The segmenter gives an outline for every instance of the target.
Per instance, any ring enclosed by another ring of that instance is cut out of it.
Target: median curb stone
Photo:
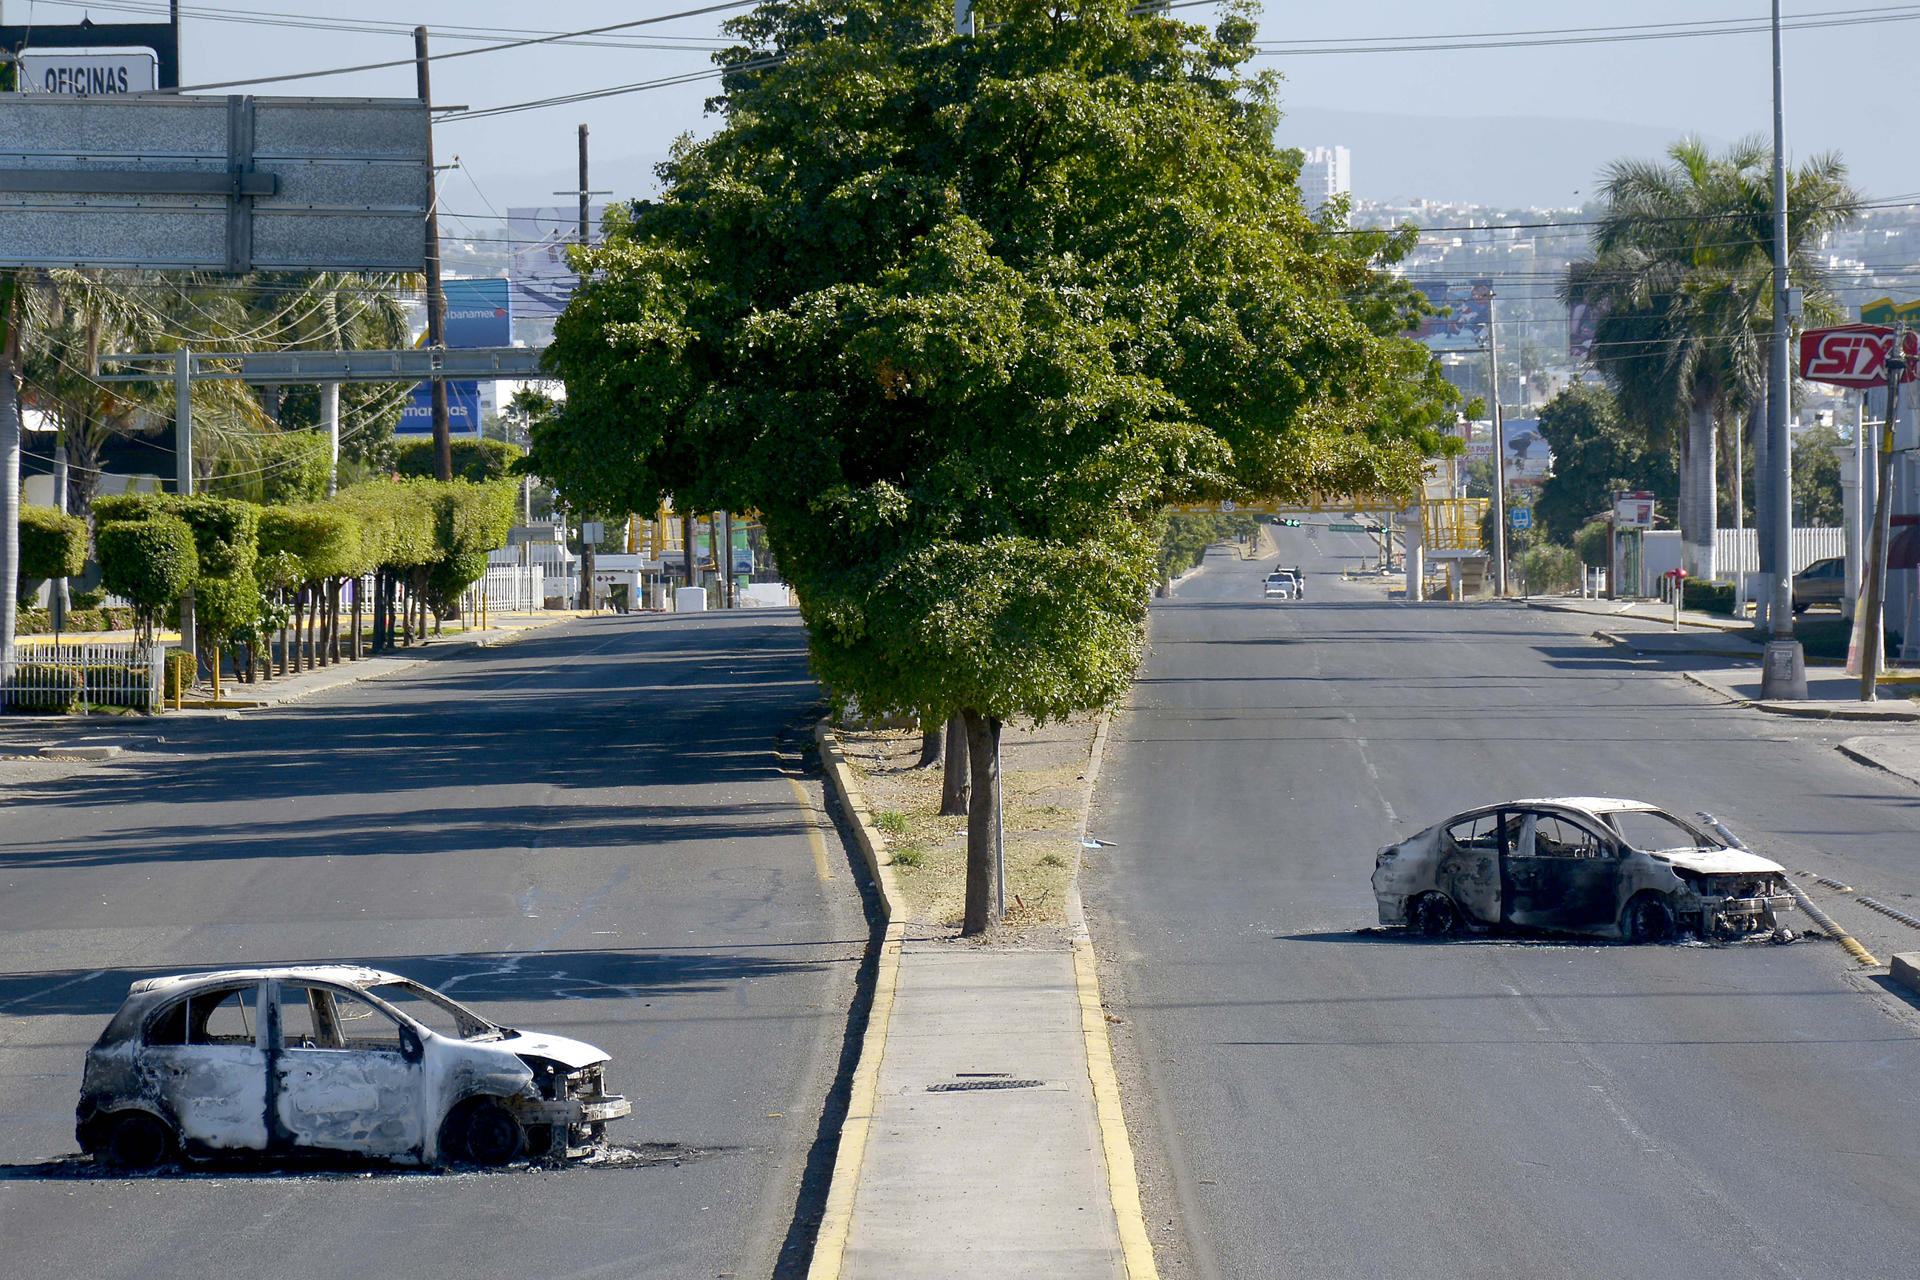
[[[1897,953],[1891,957],[1889,968],[1890,978],[1912,992],[1920,995],[1920,952]]]

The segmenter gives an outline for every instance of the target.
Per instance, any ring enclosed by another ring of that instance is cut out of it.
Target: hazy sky
[[[1553,117],[1616,122],[1727,139],[1771,127],[1768,40],[1763,33],[1704,38],[1263,58],[1286,75],[1284,99],[1300,107],[1426,117]],[[189,85],[412,56],[408,26],[433,28],[435,54],[474,48],[511,32],[572,30],[704,6],[701,0],[577,0],[536,5],[498,0],[261,0],[224,0],[219,8],[191,1],[184,6],[183,75]],[[444,209],[476,215],[538,199],[572,183],[576,124],[590,125],[597,186],[629,196],[678,133],[712,128],[701,107],[715,82],[706,80],[617,97],[439,126],[435,143],[443,164],[458,153],[472,175],[448,174]],[[1867,193],[1882,197],[1920,191],[1920,172],[1886,123],[1904,95],[1877,106],[1864,95],[1906,85],[1920,49],[1920,4],[1887,9],[1905,21],[1787,33],[1788,151],[1841,150]],[[1610,0],[1606,4],[1487,0],[1445,6],[1396,0],[1340,5],[1267,0],[1261,39],[1340,41],[1432,36],[1442,46],[1486,34],[1767,17],[1761,3]],[[435,62],[434,99],[481,108],[707,70],[724,12],[633,29],[609,40],[618,47],[548,45]],[[85,6],[34,0],[3,0],[8,23],[146,20],[165,11],[164,1],[128,0]],[[258,93],[412,96],[411,66],[252,88]],[[1509,188],[1527,179],[1530,148],[1461,147],[1460,170],[1483,169]],[[341,31],[231,21],[248,15],[364,24],[369,30]],[[1354,156],[1360,191],[1400,190],[1394,175],[1369,172],[1365,153]],[[1833,9],[1832,0],[1787,0],[1787,18]],[[1588,173],[1614,156],[1559,157]],[[461,28],[494,28],[486,42],[454,38]],[[1180,16],[1204,21],[1212,6],[1184,7]],[[1572,193],[1548,190],[1537,199],[1562,203]]]

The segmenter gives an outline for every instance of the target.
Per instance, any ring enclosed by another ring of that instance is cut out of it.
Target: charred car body
[[[1794,907],[1780,865],[1748,851],[1709,819],[1717,835],[1636,800],[1569,797],[1516,801],[1468,810],[1379,852],[1372,881],[1382,925],[1404,925],[1434,937],[1469,928],[1505,925],[1592,933],[1638,941],[1662,941],[1685,929],[1711,938],[1777,928],[1777,915]]]
[[[458,1160],[500,1165],[520,1157],[576,1154],[600,1138],[606,1121],[630,1114],[630,1102],[604,1091],[605,1052],[578,1041],[500,1027],[442,994],[397,975],[356,965],[240,969],[138,981],[86,1058],[76,1128],[82,1150],[107,1163],[143,1168],[175,1158],[231,1154],[364,1156],[420,1166]]]

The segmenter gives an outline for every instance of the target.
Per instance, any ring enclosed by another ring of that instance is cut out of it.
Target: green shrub
[[[84,571],[87,548],[87,527],[85,521],[51,507],[23,505],[20,509],[19,526],[19,579],[39,581],[77,576]]]
[[[892,835],[904,835],[908,829],[908,818],[902,811],[888,810],[875,815],[874,822],[879,829]]]
[[[1608,567],[1610,563],[1610,542],[1612,531],[1611,522],[1603,519],[1587,522],[1576,532],[1573,542],[1575,552],[1581,563],[1593,567]]]
[[[1731,617],[1735,598],[1734,584],[1728,581],[1686,579],[1683,584],[1682,608]]]
[[[185,649],[176,647],[166,650],[163,672],[163,697],[170,701],[183,695],[192,685],[197,677],[197,663],[194,655]]]
[[[144,625],[150,629],[154,617],[178,601],[182,593],[194,583],[199,564],[192,531],[179,516],[156,514],[146,519],[113,521],[100,526],[96,538],[104,586],[132,602]]]
[[[73,591],[69,597],[74,611],[102,609],[107,592],[98,588],[86,591]]]
[[[78,709],[85,700],[86,682],[83,673],[79,670],[29,661],[19,665],[9,683],[8,704],[12,709],[39,712],[66,712]]]
[[[1551,544],[1545,544],[1527,549],[1519,558],[1519,567],[1528,591],[1534,593],[1548,593],[1573,590],[1578,586],[1578,569],[1575,553],[1571,549]]]
[[[475,482],[497,481],[507,478],[511,465],[525,454],[523,449],[506,441],[462,439],[452,442],[452,474],[454,479]],[[403,477],[431,479],[435,477],[435,454],[431,439],[410,439],[394,443],[394,469]]]

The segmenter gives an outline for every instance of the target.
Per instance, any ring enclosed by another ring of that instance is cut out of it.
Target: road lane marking
[[[834,876],[829,863],[827,851],[816,814],[809,797],[799,780],[789,775],[787,779],[804,814],[809,842],[818,877],[821,881],[832,880]]]

